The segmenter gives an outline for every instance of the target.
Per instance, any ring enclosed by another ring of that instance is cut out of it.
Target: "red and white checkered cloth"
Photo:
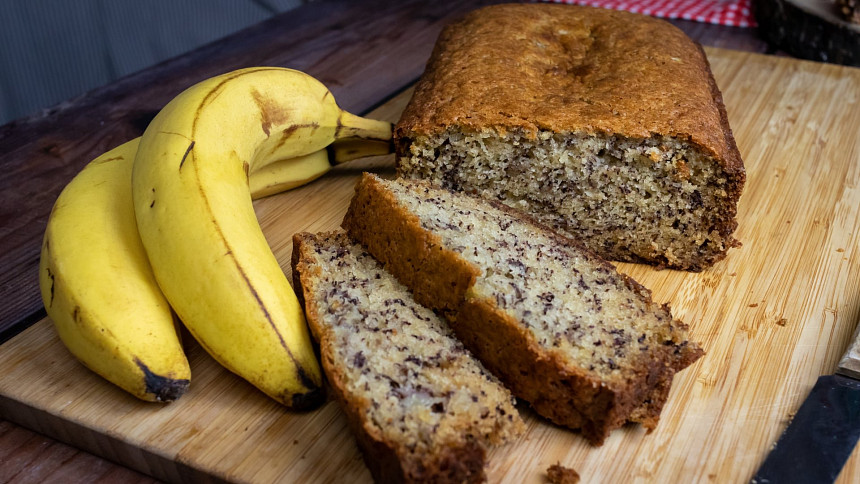
[[[742,27],[755,27],[756,23],[750,11],[750,0],[717,0],[705,1],[683,0],[549,0],[558,3],[565,3],[592,6],[632,12],[658,17],[673,19],[682,19],[729,26]]]

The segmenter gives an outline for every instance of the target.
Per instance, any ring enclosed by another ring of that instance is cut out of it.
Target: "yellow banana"
[[[249,184],[252,198],[257,199],[292,189],[310,182],[327,173],[332,166],[328,154],[325,150],[320,150],[310,154],[274,162],[260,168],[250,174]]]
[[[271,162],[257,168],[251,172],[249,181],[252,198],[257,199],[295,188],[306,184],[327,173],[333,166],[362,157],[384,155],[391,153],[393,148],[390,143],[384,142],[360,139],[337,140],[326,148],[307,155]]]
[[[292,408],[308,408],[322,401],[322,379],[299,302],[268,245],[254,214],[248,180],[249,174],[274,161],[305,156],[321,150],[339,138],[391,140],[391,123],[364,119],[340,110],[325,86],[306,74],[283,68],[255,68],[236,71],[201,82],[180,94],[163,108],[143,134],[134,162],[132,188],[138,229],[161,290],[191,333],[216,360],[273,398]]]
[[[188,387],[190,372],[175,330],[173,315],[155,280],[137,231],[131,199],[131,180],[132,162],[140,139],[137,138],[98,157],[77,176],[58,200],[48,224],[41,261],[40,282],[44,303],[65,345],[86,366],[139,398],[150,401],[169,401],[178,398]],[[259,198],[300,186],[324,174],[334,165],[361,157],[388,154],[391,150],[387,143],[362,140],[347,140],[311,154],[286,160],[280,160],[250,174],[252,198]]]
[[[57,199],[49,218],[42,248],[39,277],[42,299],[63,343],[87,367],[135,396],[148,401],[172,401],[181,396],[189,386],[190,370],[180,342],[174,318],[168,303],[159,290],[139,238],[134,217],[131,195],[131,171],[138,140],[133,140],[114,149],[93,160],[70,182]]]

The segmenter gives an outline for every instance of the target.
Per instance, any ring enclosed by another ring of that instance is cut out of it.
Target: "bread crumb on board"
[[[546,471],[548,480],[553,484],[577,484],[580,480],[579,474],[573,469],[563,466],[559,462],[549,467]]]

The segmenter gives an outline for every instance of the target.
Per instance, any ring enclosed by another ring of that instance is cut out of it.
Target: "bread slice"
[[[701,270],[724,258],[728,249],[739,244],[735,239],[737,205],[745,180],[744,167],[730,127],[722,98],[703,51],[681,31],[665,21],[641,15],[599,8],[538,4],[482,7],[444,30],[409,103],[395,129],[398,176],[430,179],[452,190],[471,191],[526,211],[543,223],[564,231],[607,260],[643,262],[680,269]]]
[[[455,338],[446,322],[431,311],[417,304],[406,289],[359,246],[340,233],[314,235],[305,233],[294,235],[293,263],[295,284],[303,300],[310,329],[319,343],[323,369],[337,399],[345,411],[371,473],[378,482],[479,482],[485,480],[484,467],[486,446],[510,441],[525,429],[511,395]]]
[[[580,429],[592,443],[601,444],[610,431],[629,421],[641,422],[651,429],[656,424],[675,373],[699,358],[703,351],[688,339],[687,326],[673,319],[667,306],[653,303],[648,290],[615,270],[613,266],[570,240],[502,204],[431,186],[426,181],[386,180],[366,173],[358,184],[342,226],[410,290],[418,302],[446,313],[457,336],[516,396],[529,402],[538,413],[561,425]]]

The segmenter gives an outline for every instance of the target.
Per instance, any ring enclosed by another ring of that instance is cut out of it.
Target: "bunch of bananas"
[[[63,343],[84,365],[135,396],[148,401],[173,401],[189,387],[190,369],[181,345],[176,316],[213,359],[291,409],[309,408],[322,402],[322,377],[299,302],[266,241],[255,215],[252,199],[284,191],[312,181],[338,163],[365,156],[390,153],[391,123],[358,117],[340,109],[327,88],[311,76],[291,69],[263,67],[234,71],[194,85],[166,104],[140,138],[124,144],[91,161],[64,189],[51,212],[43,243],[40,264],[40,285],[43,301]]]

